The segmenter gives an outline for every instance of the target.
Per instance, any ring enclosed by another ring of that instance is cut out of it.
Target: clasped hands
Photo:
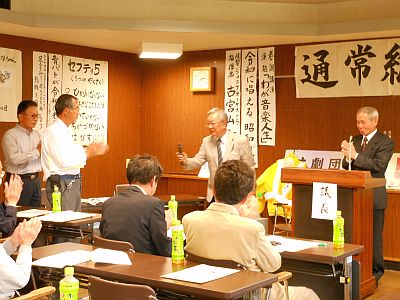
[[[341,151],[345,156],[347,161],[354,160],[356,159],[357,155],[357,153],[354,147],[353,142],[347,142],[345,139],[341,144]],[[350,155],[352,157],[349,157],[349,153]]]

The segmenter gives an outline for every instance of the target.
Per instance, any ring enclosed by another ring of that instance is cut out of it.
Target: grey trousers
[[[81,178],[77,179],[60,179],[60,183],[61,187],[60,189],[61,195],[61,201],[62,211],[68,210],[77,211],[81,211],[81,195],[82,185]],[[51,186],[50,180],[47,180],[46,185],[46,190],[47,198],[52,208],[52,193],[54,190],[54,186]]]

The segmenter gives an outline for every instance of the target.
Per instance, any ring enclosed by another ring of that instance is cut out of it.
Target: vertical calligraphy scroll
[[[55,110],[55,104],[58,98],[62,93],[62,55],[54,54],[49,54],[48,80],[48,91],[47,124],[49,125],[53,123],[56,117]]]
[[[17,121],[17,106],[22,97],[22,56],[21,51],[7,48],[0,48],[0,121],[7,122],[13,122]]]
[[[275,79],[275,73],[274,50],[273,46],[268,48],[263,48],[259,49],[259,86],[258,84],[259,92],[258,115],[258,121],[259,145],[275,146],[276,113],[276,102]]]
[[[38,108],[39,116],[38,121],[35,128],[40,131],[46,128],[47,116],[47,78],[48,57],[48,53],[38,52],[33,51],[33,77],[32,75],[33,82],[33,93],[32,100],[38,103]]]
[[[241,93],[242,97],[241,110],[241,134],[247,137],[251,145],[254,158],[256,163],[256,167],[258,167],[258,147],[257,112],[257,49],[247,49],[242,51],[242,78]]]
[[[233,50],[231,51],[226,51],[225,72],[225,88],[224,109],[228,116],[228,130],[235,133],[240,134],[240,102],[241,66],[241,50]]]
[[[99,61],[67,56],[63,56],[63,82],[62,87],[63,93],[71,94],[79,99],[80,107],[80,112],[78,120],[73,126],[74,133],[73,134],[74,139],[78,144],[87,145],[94,141],[100,141],[107,142],[107,123],[108,101],[108,63],[105,61]]]

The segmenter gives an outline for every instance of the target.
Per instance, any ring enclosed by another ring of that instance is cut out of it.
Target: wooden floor
[[[375,290],[374,294],[364,299],[367,300],[396,300],[400,299],[400,271],[386,270],[384,274],[379,282],[378,288]]]

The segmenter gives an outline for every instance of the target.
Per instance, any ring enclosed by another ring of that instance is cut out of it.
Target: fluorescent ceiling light
[[[141,52],[139,56],[141,58],[149,58],[170,59],[176,59],[182,55],[183,48],[183,44],[161,43],[154,43],[142,42],[142,48]]]

